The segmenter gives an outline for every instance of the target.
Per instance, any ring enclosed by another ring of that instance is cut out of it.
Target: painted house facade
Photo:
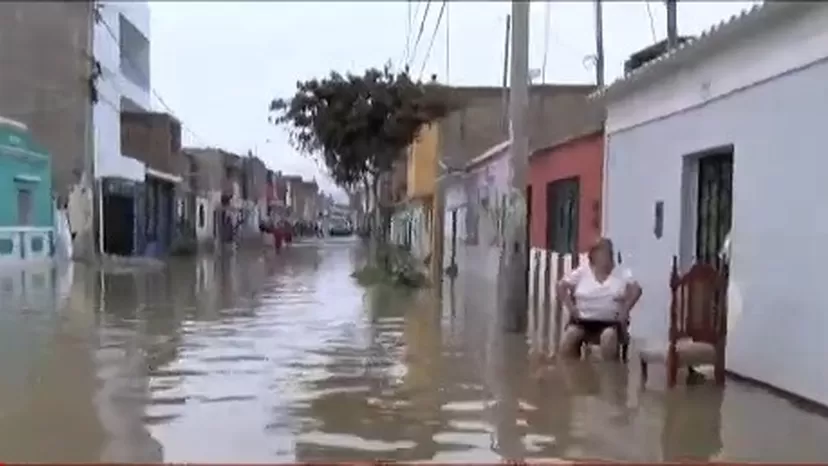
[[[421,128],[417,138],[407,151],[405,161],[405,199],[401,212],[405,220],[404,225],[407,243],[413,256],[421,261],[431,257],[436,231],[433,220],[435,207],[436,177],[438,168],[439,134],[440,124],[432,123]]]
[[[828,110],[828,6],[824,3],[766,2],[625,76],[598,94],[607,107],[604,205],[606,234],[613,238],[645,290],[632,322],[633,336],[664,341],[667,337],[669,295],[668,279],[672,255],[678,255],[684,267],[694,260],[713,262],[730,230],[731,240],[727,369],[823,404],[828,404],[828,376],[824,370],[826,315],[824,311],[828,290],[822,283],[827,221],[819,214],[823,199],[828,198],[824,134]]]
[[[532,248],[568,254],[587,250],[601,235],[601,216],[604,138],[601,122],[596,122],[596,128],[585,134],[577,135],[558,144],[536,151],[530,156],[529,165],[527,200],[529,207],[529,240]]]
[[[0,198],[5,199],[0,205],[0,265],[14,264],[23,261],[49,260],[52,256],[54,236],[54,205],[52,195],[52,177],[50,156],[43,147],[36,142],[25,125],[19,122],[0,117]]]
[[[452,234],[451,225],[456,222],[458,231],[474,223],[473,219],[481,209],[476,197],[460,198],[450,193],[466,193],[465,189],[455,184],[465,185],[464,176],[457,176],[456,172],[462,172],[472,165],[484,163],[480,158],[492,151],[505,150],[502,146],[509,137],[506,101],[503,88],[470,87],[453,89],[462,108],[452,113],[439,122],[438,155],[438,179],[443,200],[441,225],[437,227],[444,241],[435,243],[436,248],[441,248],[436,255],[443,262],[439,267],[444,271],[450,264]],[[528,110],[529,142],[531,151],[552,146],[577,135],[582,135],[596,128],[596,123],[603,120],[603,107],[588,104],[587,96],[596,89],[594,85],[549,85],[530,86]],[[498,166],[495,171],[508,169],[508,163],[504,167]],[[484,160],[500,160],[500,157],[489,157]]]
[[[167,113],[147,112],[121,112],[121,147],[125,154],[145,164],[144,183],[113,177],[103,181],[103,224],[102,233],[105,253],[120,255],[135,255],[164,256],[172,252],[172,247],[178,233],[182,215],[184,211],[180,188],[183,181],[182,171],[187,165],[181,152],[181,124],[177,119]]]
[[[205,249],[214,248],[219,237],[218,226],[216,215],[220,208],[224,175],[223,157],[218,149],[202,148],[184,148],[183,152],[190,155],[193,159],[197,167],[197,171],[195,187],[196,197],[196,237],[199,247]]]

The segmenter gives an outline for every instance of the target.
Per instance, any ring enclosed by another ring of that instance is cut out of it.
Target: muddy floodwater
[[[529,364],[524,339],[504,336],[492,326],[488,309],[462,308],[456,288],[447,282],[441,303],[427,292],[407,293],[381,288],[364,290],[349,277],[361,254],[355,239],[328,239],[296,244],[277,257],[271,252],[238,252],[227,257],[176,260],[163,271],[142,274],[93,272],[76,265],[71,270],[19,270],[0,276],[0,370],[0,457],[5,461],[201,461],[213,462],[351,460],[495,461],[503,458],[640,460],[698,459],[777,461],[828,461],[828,420],[760,389],[730,381],[724,391],[711,386],[682,387],[667,393],[657,370],[646,390],[639,390],[637,373],[617,364],[587,362],[541,367]]]

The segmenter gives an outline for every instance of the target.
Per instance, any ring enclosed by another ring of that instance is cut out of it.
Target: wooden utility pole
[[[666,0],[667,20],[667,32],[668,48],[671,49],[677,46],[678,33],[677,30],[677,0]]]
[[[499,273],[499,291],[503,291],[503,296],[499,297],[500,313],[506,331],[520,333],[525,332],[526,328],[528,307],[527,280],[527,214],[526,195],[529,148],[529,137],[527,125],[527,113],[529,97],[528,55],[529,45],[529,21],[530,5],[527,0],[512,0],[511,88],[509,105],[511,126],[510,168],[511,184]]]
[[[502,78],[503,95],[502,108],[503,113],[502,120],[502,126],[504,131],[507,131],[509,127],[509,93],[508,86],[509,64],[510,52],[509,54],[510,38],[511,15],[507,15],[506,18],[504,44],[504,56]]]
[[[603,17],[602,0],[595,0],[595,25],[596,55],[596,83],[598,87],[604,87],[605,71],[605,61],[603,39]]]

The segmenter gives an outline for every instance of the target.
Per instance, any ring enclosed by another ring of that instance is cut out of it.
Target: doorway
[[[711,264],[718,268],[720,264],[720,253],[724,245],[725,239],[731,228],[732,214],[732,193],[733,151],[731,147],[719,153],[707,155],[700,158],[698,164],[698,192],[696,214],[697,221],[696,230],[696,247],[695,255],[698,261]]]
[[[450,251],[450,266],[454,267],[456,263],[457,233],[457,209],[451,209],[451,222]]]
[[[132,198],[128,196],[115,194],[105,194],[103,201],[104,241],[104,251],[108,254],[123,256],[128,256],[133,254],[133,233],[134,202]]]
[[[547,249],[556,252],[566,254],[578,252],[579,197],[580,187],[578,177],[553,181],[547,184],[546,189],[547,230],[546,235]]]
[[[734,151],[732,146],[724,146],[688,156],[684,159],[683,194],[681,241],[681,259],[682,267],[686,268],[693,262],[706,263],[718,268],[722,265],[720,256],[726,237],[730,231],[732,219],[732,187]]]
[[[531,279],[531,227],[532,215],[533,193],[532,187],[531,185],[526,188],[525,198],[526,202],[526,210],[525,208],[526,216],[525,223],[526,227],[525,238],[525,271],[527,279],[525,280],[527,296],[529,292],[529,283]]]

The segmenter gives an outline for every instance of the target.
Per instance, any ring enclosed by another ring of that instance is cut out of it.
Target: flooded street
[[[663,375],[653,377],[645,391],[638,390],[638,374],[618,365],[589,362],[554,366],[538,381],[539,367],[529,367],[523,338],[504,337],[492,329],[486,309],[460,308],[447,284],[445,302],[437,305],[428,293],[402,293],[384,289],[363,290],[349,277],[361,254],[356,239],[335,239],[295,244],[281,255],[240,252],[231,257],[178,260],[161,273],[99,275],[79,267],[59,273],[28,272],[2,277],[3,306],[0,342],[3,377],[0,383],[0,454],[5,461],[203,461],[208,462],[362,460],[496,461],[502,458],[587,459],[655,461],[681,458],[772,461],[828,461],[828,421],[760,389],[729,381],[724,393],[712,386],[681,387],[670,394],[663,390]]]

